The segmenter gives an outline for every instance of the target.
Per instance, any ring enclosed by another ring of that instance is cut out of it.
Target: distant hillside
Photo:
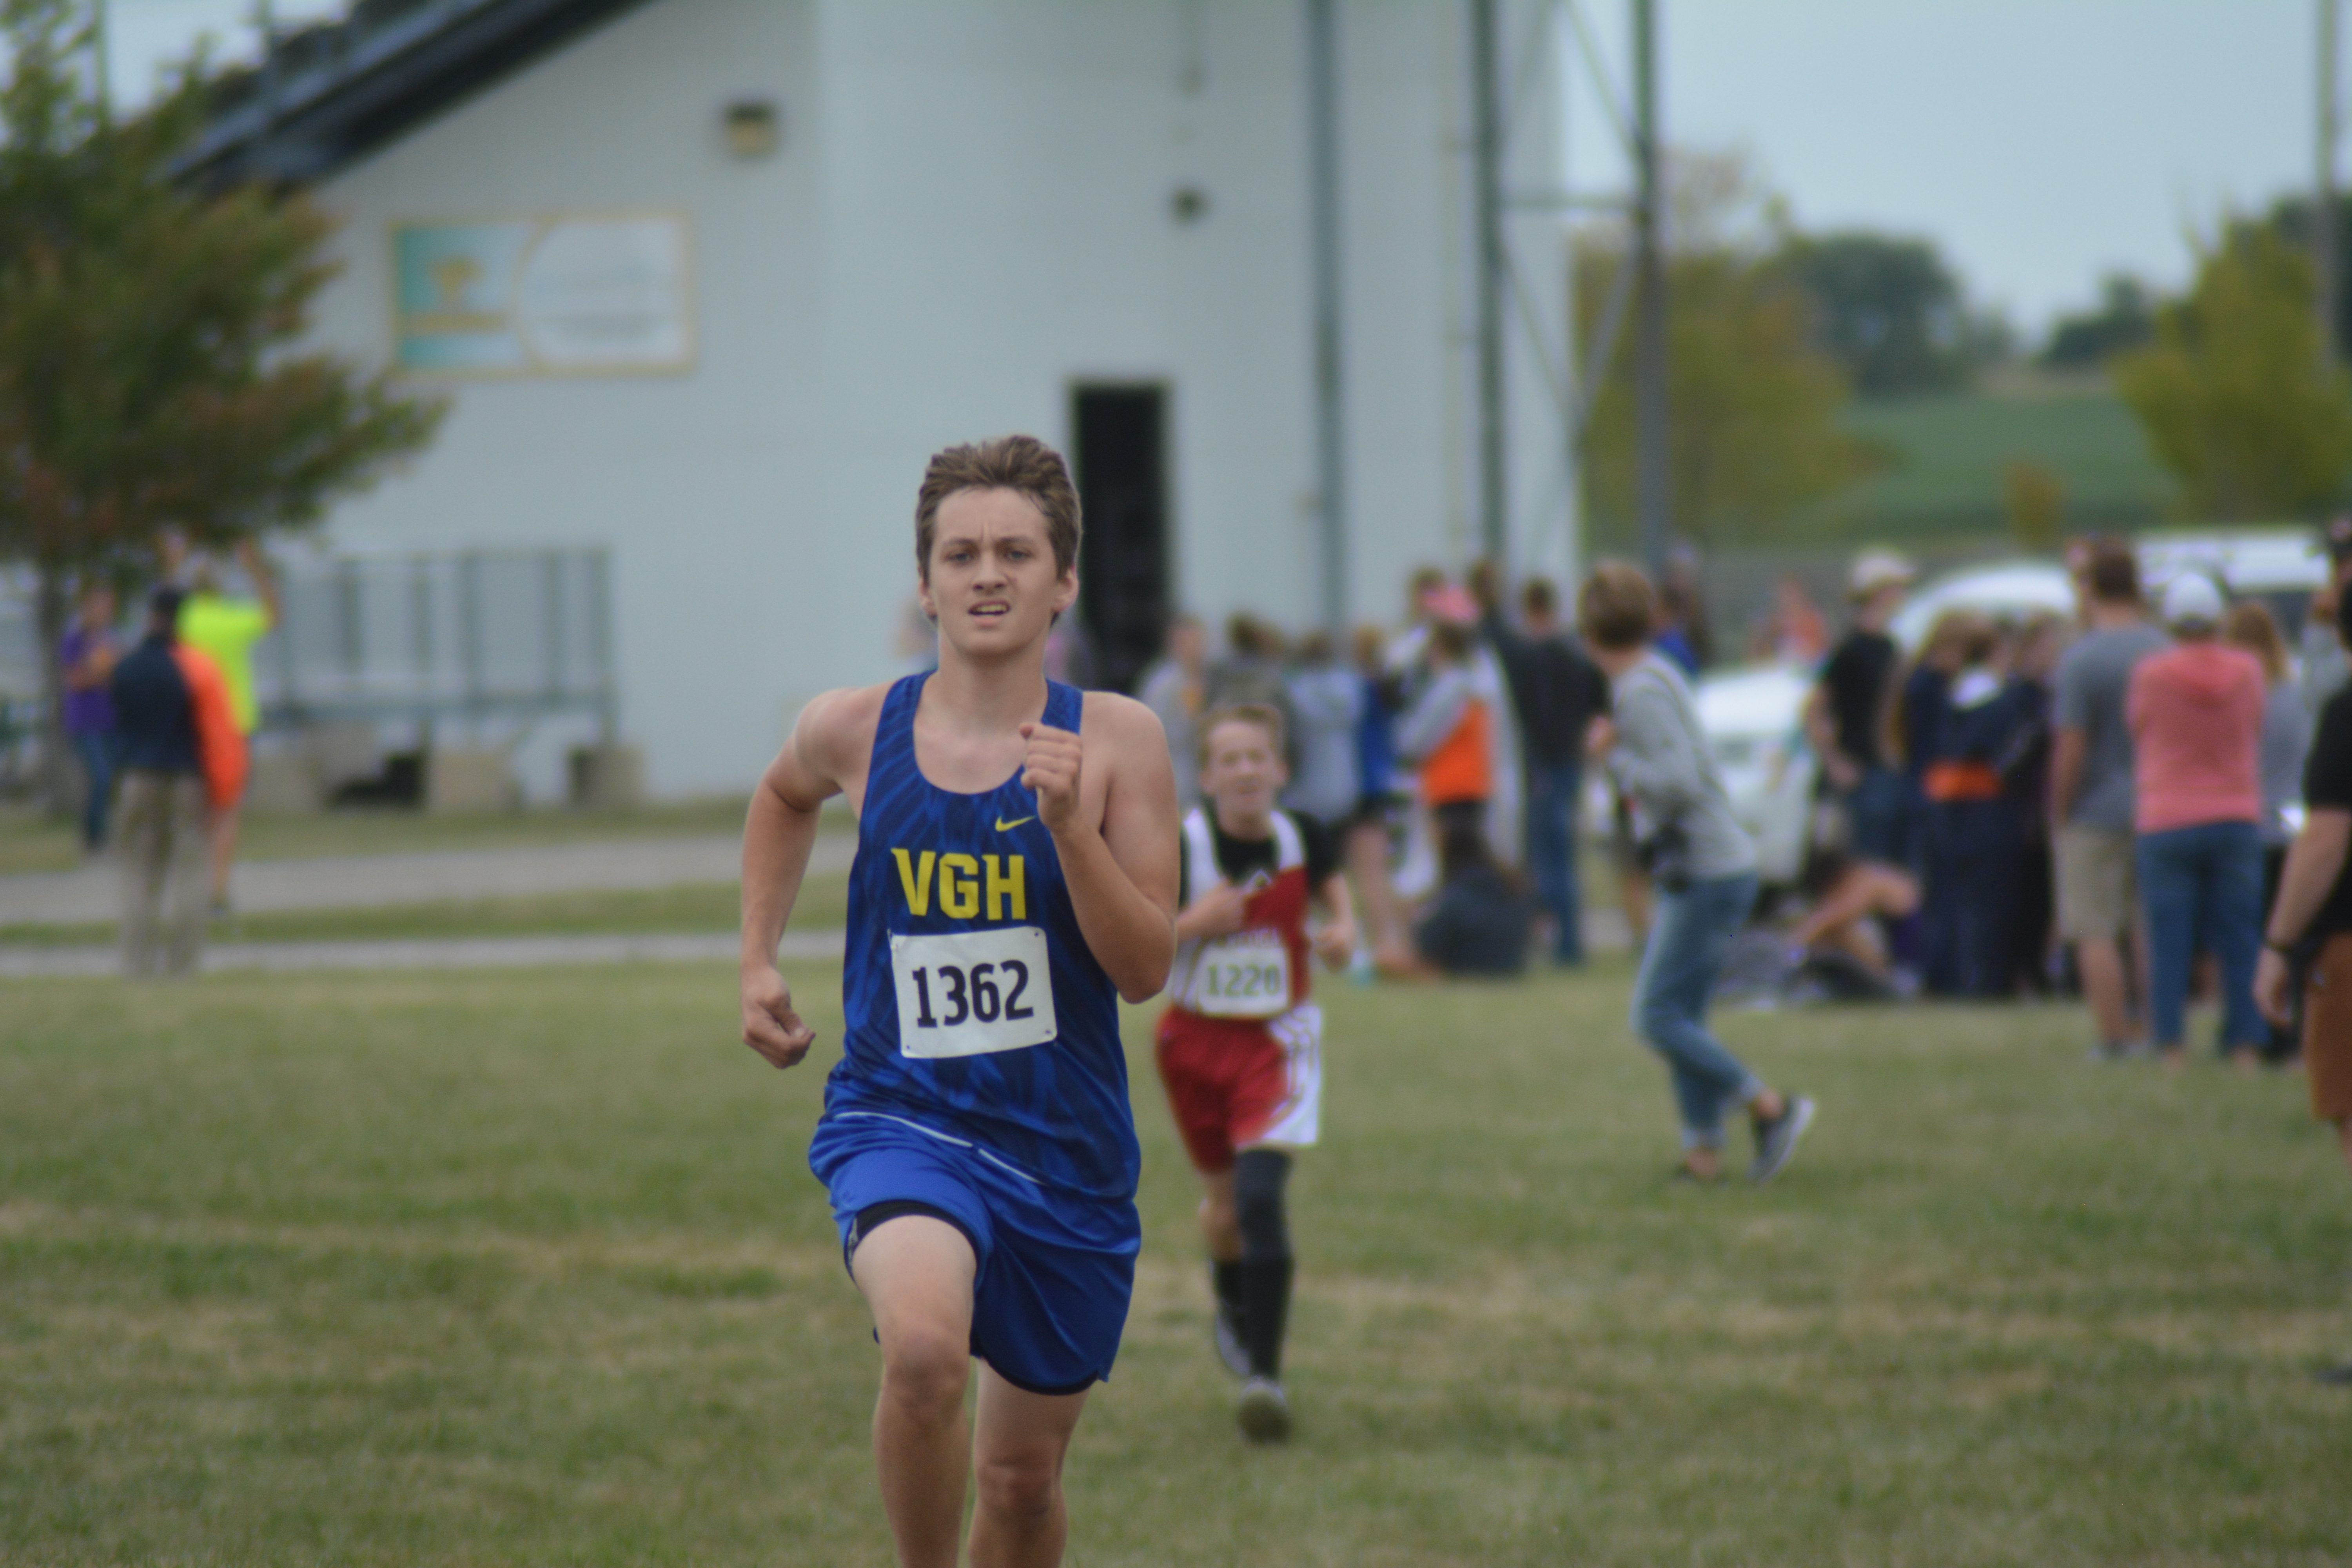
[[[1873,538],[1924,540],[2008,532],[2001,479],[2007,464],[2024,459],[2055,472],[2064,486],[2066,531],[2147,528],[2168,521],[2176,487],[2157,462],[2133,415],[2105,384],[2020,379],[2009,384],[1941,397],[1851,403],[1841,418],[1847,428],[1885,448],[1891,467],[1835,499],[1801,531],[1815,540]]]

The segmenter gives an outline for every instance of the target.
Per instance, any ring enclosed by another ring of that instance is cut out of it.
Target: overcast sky
[[[2053,313],[2089,301],[2101,272],[2124,268],[2172,286],[2187,276],[2189,228],[2209,226],[2227,206],[2255,207],[2311,180],[2315,77],[2315,0],[1663,0],[1664,102],[1669,140],[1700,148],[1744,147],[1810,227],[1861,226],[1928,235],[1943,245],[1979,302],[2005,306],[2022,328],[2038,331]],[[161,60],[184,52],[209,27],[239,54],[250,49],[251,0],[110,0],[118,90],[135,97]],[[1598,185],[1622,178],[1622,166],[1580,78],[1572,85],[1569,141],[1576,177]],[[1583,0],[1620,70],[1623,0]],[[281,20],[334,13],[337,0],[276,0]]]

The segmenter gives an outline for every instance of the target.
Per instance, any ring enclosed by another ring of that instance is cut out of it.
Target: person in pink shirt
[[[2186,1003],[2191,969],[2200,952],[2212,952],[2221,968],[2224,1052],[2249,1065],[2265,1033],[2252,992],[2262,943],[2263,894],[2259,757],[2266,696],[2265,673],[2253,655],[2218,639],[2225,605],[2218,586],[2201,574],[2185,573],[2166,585],[2161,614],[2177,644],[2141,661],[2131,674],[2126,710],[2135,752],[2137,865],[2149,941],[2148,997],[2153,1042],[2173,1066],[2183,1062]]]

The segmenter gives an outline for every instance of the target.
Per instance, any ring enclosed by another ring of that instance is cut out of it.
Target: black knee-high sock
[[[1238,1261],[1213,1260],[1212,1265],[1213,1289],[1220,1310],[1238,1326],[1244,1320],[1245,1310],[1243,1292],[1243,1265]]]
[[[1240,1269],[1244,1337],[1254,1377],[1279,1378],[1280,1360],[1293,1276],[1293,1262],[1287,1237],[1284,1197],[1291,1163],[1290,1155],[1272,1149],[1243,1152],[1237,1163],[1235,1183],[1236,1213],[1244,1249]]]
[[[1280,1361],[1294,1271],[1294,1261],[1287,1257],[1275,1259],[1245,1259],[1241,1266],[1244,1305],[1242,1328],[1252,1376],[1279,1381]]]

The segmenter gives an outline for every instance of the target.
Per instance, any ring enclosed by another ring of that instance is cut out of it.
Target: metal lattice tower
[[[1592,0],[1468,0],[1475,273],[1475,370],[1478,517],[1482,552],[1516,571],[1546,559],[1575,558],[1583,445],[1597,390],[1631,321],[1635,357],[1639,491],[1643,554],[1654,570],[1664,563],[1671,530],[1666,442],[1665,310],[1656,0],[1628,0],[1632,60],[1613,71],[1592,24]],[[1559,156],[1525,156],[1534,137],[1560,137],[1572,79],[1589,93],[1633,171],[1630,189],[1583,191],[1563,177],[1530,182],[1515,176],[1522,164],[1551,165]],[[1626,217],[1633,244],[1589,336],[1580,333],[1570,300],[1566,225],[1578,213],[1615,213]],[[1532,496],[1515,493],[1509,439],[1514,363],[1532,368],[1558,434],[1549,477]]]

